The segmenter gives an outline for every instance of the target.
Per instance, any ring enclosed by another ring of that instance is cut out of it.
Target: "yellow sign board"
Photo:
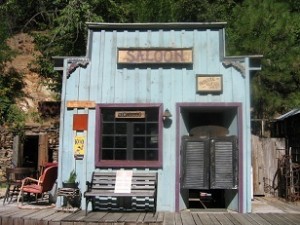
[[[85,136],[75,136],[74,141],[74,155],[75,157],[79,156],[83,156],[85,152]]]

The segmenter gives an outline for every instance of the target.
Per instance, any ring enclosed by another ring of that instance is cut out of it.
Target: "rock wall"
[[[6,167],[10,167],[12,163],[13,145],[13,135],[6,129],[0,126],[0,180],[1,184],[4,180],[5,182],[5,169]]]

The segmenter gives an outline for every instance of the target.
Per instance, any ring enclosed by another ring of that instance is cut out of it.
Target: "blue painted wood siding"
[[[232,67],[225,68],[222,63],[224,46],[223,39],[223,29],[157,30],[128,31],[124,30],[98,30],[94,29],[89,31],[90,36],[87,55],[90,61],[86,68],[77,68],[67,79],[65,70],[62,95],[62,103],[60,159],[61,164],[59,179],[59,185],[68,175],[68,171],[75,167],[78,173],[81,189],[86,190],[85,181],[90,179],[92,171],[95,170],[94,164],[95,140],[95,109],[67,109],[64,105],[66,101],[77,100],[89,100],[98,103],[163,103],[164,108],[168,108],[173,115],[173,124],[170,128],[163,131],[163,168],[159,169],[158,194],[157,210],[175,211],[175,203],[176,139],[176,112],[176,103],[181,102],[199,103],[204,102],[239,102],[244,103],[242,111],[249,111],[249,93],[248,80],[238,71]],[[117,64],[117,48],[193,48],[193,67],[177,66],[161,67],[125,67],[119,68]],[[86,153],[84,159],[75,161],[73,157],[73,142],[72,117],[74,113],[89,113]],[[200,95],[196,93],[196,74],[221,74],[223,78],[223,93],[214,95]],[[246,120],[250,118],[247,114],[243,119],[244,125],[249,126]],[[241,64],[247,69],[247,65],[241,60]],[[65,59],[65,68],[69,66]],[[247,136],[249,132],[246,131],[243,136]],[[249,143],[250,139],[244,138]],[[245,147],[249,147],[246,142]]]

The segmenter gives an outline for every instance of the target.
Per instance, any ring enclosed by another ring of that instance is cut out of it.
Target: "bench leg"
[[[88,212],[88,208],[89,200],[87,197],[86,201],[85,212],[85,216],[87,216]]]

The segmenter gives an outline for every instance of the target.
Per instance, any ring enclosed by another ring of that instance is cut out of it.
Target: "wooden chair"
[[[19,192],[18,203],[21,196],[22,198],[22,202],[23,204],[24,197],[24,193],[33,194],[35,195],[37,202],[37,197],[40,193],[43,196],[44,193],[51,191],[56,181],[57,177],[57,172],[58,168],[57,165],[47,167],[43,172],[39,179],[35,179],[31,177],[26,177],[26,178],[22,180],[22,184],[20,188],[20,194]]]
[[[33,168],[21,167],[18,167],[14,168],[6,168],[6,191],[4,197],[3,204],[4,206],[5,202],[9,202],[12,201],[13,197],[16,196],[17,197],[19,193],[19,190],[22,184],[22,180],[26,177],[31,176],[34,174],[34,170]]]

